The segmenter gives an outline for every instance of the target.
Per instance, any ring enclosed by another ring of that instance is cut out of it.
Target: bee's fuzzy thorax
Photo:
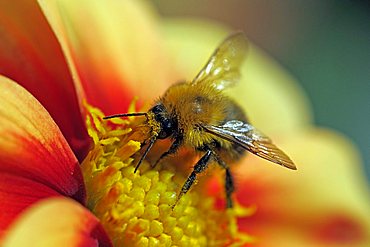
[[[203,124],[218,125],[224,121],[224,117],[228,107],[227,104],[226,96],[220,93],[212,87],[204,87],[194,86],[188,83],[178,83],[168,89],[164,95],[160,100],[164,105],[171,116],[176,118],[178,123],[179,128],[184,134],[184,143],[192,146],[199,147],[203,146],[206,143],[211,141],[215,137],[201,129]]]

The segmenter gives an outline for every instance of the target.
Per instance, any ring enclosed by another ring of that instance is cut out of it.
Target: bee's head
[[[157,139],[164,139],[169,137],[173,135],[177,130],[178,125],[176,117],[171,117],[169,113],[161,102],[160,102],[154,106],[147,112],[127,113],[121,114],[117,114],[104,117],[103,119],[108,119],[120,117],[137,116],[145,116],[147,123],[152,130],[155,134],[151,136],[148,140],[143,143],[148,143],[148,145],[138,163],[135,168],[135,173],[142,162],[154,144]]]
[[[154,116],[154,120],[159,123],[160,127],[160,130],[157,137],[159,139],[164,139],[173,135],[177,128],[177,123],[176,119],[170,116],[170,115],[162,103],[158,103],[158,104],[151,108],[148,113],[152,113]]]

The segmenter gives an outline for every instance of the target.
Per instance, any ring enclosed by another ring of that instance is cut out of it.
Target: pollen
[[[146,159],[135,173],[135,167],[142,154],[141,146],[147,137],[148,130],[131,119],[117,119],[103,120],[104,115],[100,110],[85,104],[89,114],[86,120],[89,134],[93,141],[93,146],[88,155],[82,163],[82,169],[87,191],[87,206],[99,219],[115,246],[241,246],[253,240],[250,236],[238,232],[237,218],[242,210],[234,209],[221,209],[215,207],[215,198],[208,196],[202,186],[203,182],[196,185],[178,201],[177,197],[179,192],[186,178],[186,173],[181,168],[181,161],[175,161],[180,164],[167,164],[165,160],[155,167],[151,167],[151,163]],[[202,180],[207,178],[202,176]]]

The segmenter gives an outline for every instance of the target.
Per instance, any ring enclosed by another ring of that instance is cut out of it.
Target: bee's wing
[[[232,35],[225,39],[212,55],[207,63],[190,84],[206,84],[214,86],[217,90],[222,90],[234,84],[239,80],[240,76],[240,67],[246,55],[247,47],[247,40],[243,33],[238,32]]]
[[[265,159],[288,168],[291,169],[296,170],[296,167],[291,159],[281,150],[274,145],[270,139],[262,134],[251,125],[237,120],[232,120],[227,122],[221,126],[203,126],[207,131],[224,139],[237,144],[249,151]]]

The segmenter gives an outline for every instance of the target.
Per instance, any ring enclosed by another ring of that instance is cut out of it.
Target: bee
[[[149,138],[146,142],[147,146],[135,169],[135,173],[145,157],[158,139],[170,139],[172,143],[168,150],[162,154],[153,165],[154,166],[165,157],[175,154],[181,146],[189,147],[202,154],[199,160],[194,166],[192,171],[184,183],[178,196],[177,201],[188,192],[196,180],[198,175],[207,169],[212,160],[225,170],[225,183],[226,205],[229,209],[233,206],[232,195],[235,189],[232,175],[228,164],[238,161],[246,151],[277,164],[290,169],[296,170],[295,164],[285,153],[273,144],[271,140],[260,132],[252,125],[248,121],[242,109],[230,98],[224,94],[224,89],[229,88],[239,81],[241,75],[240,69],[247,53],[247,40],[243,33],[238,32],[226,38],[213,53],[206,64],[192,81],[180,82],[169,87],[162,97],[155,101],[151,108],[146,112],[119,114],[104,117],[106,119],[129,116],[146,116],[145,124],[150,130]]]

